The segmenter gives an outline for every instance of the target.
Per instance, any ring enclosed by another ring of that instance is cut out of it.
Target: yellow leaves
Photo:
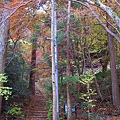
[[[19,42],[24,45],[25,44],[30,45],[32,44],[28,42],[28,41],[20,39]]]
[[[115,3],[115,0],[111,0],[112,3]]]
[[[50,35],[50,29],[46,27],[47,28],[45,28],[41,31],[41,35],[48,35],[46,36]]]
[[[76,19],[80,19],[81,15],[80,12],[81,10],[77,8],[74,10],[75,9],[71,9],[71,11]]]
[[[46,11],[42,9],[38,9],[40,10],[36,10],[36,14],[40,16],[42,16],[46,14]]]
[[[11,39],[9,39],[8,42],[11,43],[14,41]]]
[[[32,44],[24,40],[21,40],[20,43],[21,44],[20,49],[26,51],[31,51],[32,47]]]
[[[76,63],[75,62],[74,60],[70,60],[70,62],[72,65]]]

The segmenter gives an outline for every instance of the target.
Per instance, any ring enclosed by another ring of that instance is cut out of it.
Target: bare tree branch
[[[120,6],[120,3],[116,0],[115,1],[118,6]]]
[[[77,0],[73,0],[71,1],[77,2],[87,7],[87,3],[90,3],[88,4],[94,5],[105,11],[112,19],[120,29],[120,19],[117,15],[112,9],[112,8],[109,7],[103,4],[100,0],[96,0],[96,2],[90,1],[92,0],[87,0],[84,2],[82,2]],[[117,2],[117,0],[115,1],[119,4],[117,5],[120,5],[120,3]]]
[[[9,61],[5,67],[6,68],[7,68],[14,58],[15,52],[15,51],[17,44],[18,40],[14,41],[16,42],[13,41],[14,45],[13,44],[12,55]]]
[[[79,1],[76,0],[72,0],[72,2],[76,2],[81,4],[82,5],[83,5],[87,7],[86,3]]]
[[[120,31],[112,24],[108,21],[107,21],[109,25],[113,27],[115,29],[118,34],[120,34]]]
[[[12,16],[10,15],[12,15],[21,7],[26,5],[31,2],[33,2],[33,0],[30,0],[26,2],[23,1],[25,0],[22,0],[16,8],[7,16],[2,16],[2,22],[1,20],[0,25],[9,18]]]
[[[95,0],[98,2],[92,2],[91,0],[87,0],[87,3],[91,3],[90,4],[98,6],[100,8],[106,12],[113,20],[120,29],[120,19],[114,11],[109,7],[103,4],[100,0]]]
[[[119,42],[120,42],[120,38],[118,36],[108,29],[108,27],[101,21],[99,17],[91,7],[87,2],[86,4],[87,6],[90,10],[93,15],[94,13],[94,15],[99,22],[109,34],[110,34]]]

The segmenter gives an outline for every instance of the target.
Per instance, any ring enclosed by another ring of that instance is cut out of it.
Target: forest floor
[[[95,105],[96,106],[88,110],[92,113],[90,119],[88,117],[87,108],[86,110],[84,109],[78,109],[80,108],[78,105],[77,114],[76,118],[78,118],[78,120],[120,120],[120,109],[115,108],[112,103],[109,103],[107,106],[105,100],[102,104],[102,102],[98,102],[98,100]]]

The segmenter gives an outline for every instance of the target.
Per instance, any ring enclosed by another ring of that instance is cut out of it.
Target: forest
[[[0,0],[0,120],[120,120],[120,0]]]

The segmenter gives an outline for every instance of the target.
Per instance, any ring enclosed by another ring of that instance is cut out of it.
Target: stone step
[[[35,105],[36,104],[33,104],[29,107],[32,108],[39,107],[44,109],[46,105],[47,104],[41,104],[43,105],[39,104]]]
[[[47,116],[47,113],[35,112],[32,113],[28,115],[30,116],[32,115],[36,116],[40,116],[45,117]]]
[[[48,114],[46,110],[45,111],[46,101],[47,99],[45,97],[40,91],[36,89],[35,91],[35,95],[31,96],[30,106],[29,107],[29,111],[27,115],[27,118],[24,120],[47,120],[47,114]]]
[[[41,94],[37,94],[34,96],[38,96],[40,97],[47,98]]]
[[[35,110],[39,111],[43,111],[47,109],[40,107],[33,107],[35,108],[31,108],[30,111],[35,111]]]
[[[46,101],[46,99],[44,98],[39,98],[39,97],[34,100],[36,101]]]
[[[33,104],[46,104],[46,102],[42,100],[37,100],[33,102],[31,103]]]
[[[37,96],[33,99],[38,100],[44,100],[45,101],[47,99],[41,96]]]
[[[29,117],[27,118],[23,119],[25,120],[47,120],[47,118],[35,117]]]
[[[43,108],[44,109],[46,105],[42,105],[38,104],[39,105],[31,105],[30,109],[31,107],[31,109],[34,108],[38,108],[36,107],[40,108]]]
[[[47,114],[44,114],[40,113],[42,114],[38,113],[33,113],[28,116],[29,117],[36,117],[43,118],[47,118]]]
[[[40,115],[47,116],[47,111],[42,110],[36,111],[38,110],[34,110],[29,112],[33,115],[37,115],[37,116],[39,115],[42,116]],[[30,115],[30,114],[29,113],[29,115]]]
[[[31,105],[30,109],[31,108],[37,108],[35,107],[43,108],[43,109],[47,106],[44,104],[42,105],[38,104],[36,105]]]
[[[31,109],[29,113],[31,112],[38,111],[44,111],[44,109],[40,109],[36,108],[37,109]]]
[[[43,111],[39,110],[41,111],[35,110],[31,111],[34,112],[41,112],[46,113],[48,111],[42,110]]]
[[[34,100],[36,101],[31,101],[31,105],[34,104],[46,104],[45,100]]]
[[[37,95],[36,94],[34,98],[42,98],[47,99],[43,96],[38,94]]]
[[[41,115],[30,115],[26,118],[47,118],[47,116]]]
[[[36,103],[32,103],[31,106],[36,106],[40,105],[41,106],[45,106],[47,104],[43,102],[34,102]]]

